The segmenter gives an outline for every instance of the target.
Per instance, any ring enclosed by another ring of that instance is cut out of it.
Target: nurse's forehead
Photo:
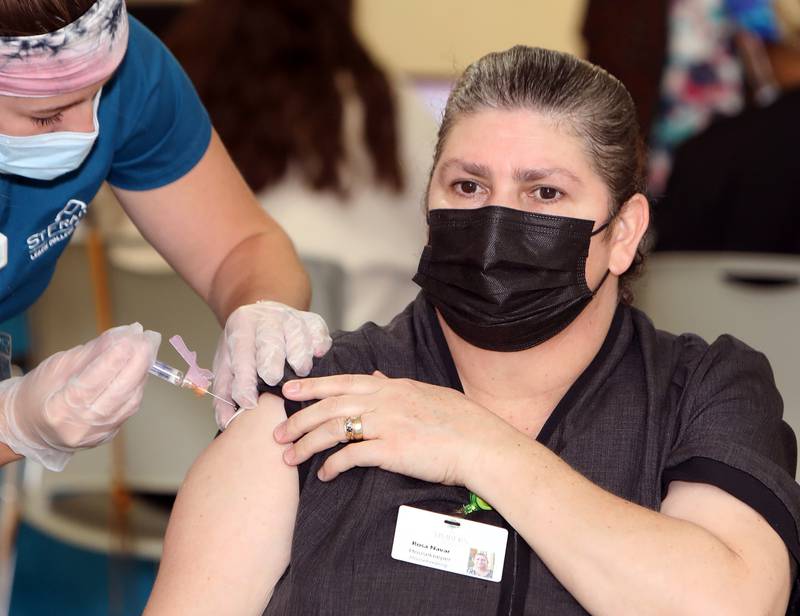
[[[19,112],[41,114],[53,114],[64,111],[72,107],[82,103],[94,97],[100,89],[111,77],[77,91],[50,97],[26,97],[0,96],[0,104],[7,108],[13,109]]]

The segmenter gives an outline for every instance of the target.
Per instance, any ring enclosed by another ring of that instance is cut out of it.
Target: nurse
[[[299,373],[308,374],[314,356],[325,354],[330,343],[326,326],[319,316],[295,309],[308,306],[309,284],[287,235],[260,208],[228,156],[185,74],[157,38],[127,13],[124,0],[25,0],[0,4],[0,322],[28,308],[47,287],[57,261],[102,183],[108,181],[126,212],[149,241],[204,300],[226,326],[215,358],[216,392],[246,408],[255,407],[257,375],[274,384],[282,375],[285,360]],[[0,381],[0,465],[25,455],[55,470],[62,469],[74,450],[97,445],[113,437],[123,421],[136,411],[161,337],[135,324],[108,331],[97,339],[48,359],[28,375]],[[216,406],[217,422],[224,427],[233,412]]]

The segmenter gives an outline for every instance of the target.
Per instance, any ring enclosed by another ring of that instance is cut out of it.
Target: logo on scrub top
[[[87,204],[79,200],[71,199],[66,205],[56,216],[54,222],[50,224],[44,229],[27,238],[27,244],[31,261],[37,259],[53,246],[66,240],[72,235],[80,222],[85,216],[87,212]]]

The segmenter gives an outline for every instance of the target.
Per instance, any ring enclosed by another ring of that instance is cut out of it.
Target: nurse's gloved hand
[[[311,371],[314,357],[321,357],[329,350],[332,342],[328,329],[323,319],[315,313],[300,311],[283,304],[271,301],[260,301],[254,304],[243,306],[234,311],[228,319],[214,358],[214,393],[228,400],[232,400],[243,409],[254,409],[258,400],[257,375],[270,385],[275,385],[283,378],[286,361],[298,376],[307,376]],[[220,429],[225,429],[234,413],[234,408],[216,399],[214,403],[216,420]]]
[[[0,382],[0,440],[15,452],[40,463],[50,470],[61,471],[75,450],[99,445],[111,439],[124,421],[138,410],[149,368],[155,360],[161,337],[158,332],[144,331],[141,325],[136,324],[111,329],[92,341],[49,357],[30,373]]]

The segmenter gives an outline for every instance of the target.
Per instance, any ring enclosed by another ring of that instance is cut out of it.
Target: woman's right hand
[[[287,400],[302,401],[319,400],[298,411],[275,429],[273,436],[278,444],[289,445],[284,453],[284,462],[297,465],[338,444],[349,442],[346,425],[347,417],[361,419],[361,443],[357,439],[328,457],[317,473],[319,480],[329,481],[353,467],[376,467],[432,483],[472,487],[485,468],[482,462],[487,449],[501,449],[514,445],[522,435],[512,426],[484,407],[468,399],[464,394],[453,389],[403,378],[389,378],[377,371],[370,375],[348,374],[287,381],[281,390]]]
[[[124,421],[138,410],[149,369],[155,360],[161,337],[157,332],[143,330],[139,323],[109,330],[92,341],[49,357],[27,375],[0,381],[0,440],[17,453],[39,462],[51,470],[62,470],[74,451],[99,445],[113,438]]]

